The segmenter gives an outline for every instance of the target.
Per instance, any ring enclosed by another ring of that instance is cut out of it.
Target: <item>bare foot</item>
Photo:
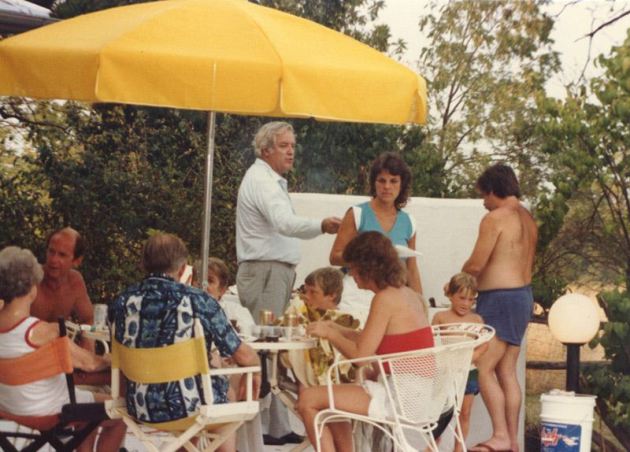
[[[486,441],[478,444],[469,449],[470,452],[513,452],[511,446],[508,442],[503,442],[497,439],[497,441],[493,438]]]

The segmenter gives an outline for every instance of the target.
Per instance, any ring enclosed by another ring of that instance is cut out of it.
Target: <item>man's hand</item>
[[[341,219],[337,217],[328,217],[323,219],[321,225],[321,229],[323,233],[336,234],[339,228],[341,223]]]

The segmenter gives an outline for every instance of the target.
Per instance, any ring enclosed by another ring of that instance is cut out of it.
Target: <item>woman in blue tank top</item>
[[[400,209],[406,205],[410,192],[411,178],[410,169],[397,153],[387,152],[382,154],[373,162],[370,172],[370,193],[372,197],[370,201],[354,206],[347,211],[342,221],[330,254],[330,264],[335,265],[344,265],[342,254],[346,246],[359,232],[376,231],[386,235],[394,245],[400,245],[415,250],[416,242],[416,233],[415,220],[408,214]],[[422,287],[416,257],[406,258],[407,285],[418,293],[422,293]]]

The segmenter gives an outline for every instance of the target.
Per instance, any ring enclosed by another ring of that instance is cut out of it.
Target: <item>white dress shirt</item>
[[[236,218],[236,245],[238,262],[253,260],[278,261],[296,265],[300,259],[300,248],[299,239],[309,239],[321,234],[321,221],[298,216],[294,212],[287,189],[287,181],[273,170],[265,161],[257,158],[255,162],[247,171],[241,183],[238,194]]]

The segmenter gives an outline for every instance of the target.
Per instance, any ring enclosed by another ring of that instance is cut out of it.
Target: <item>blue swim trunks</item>
[[[480,392],[478,380],[478,369],[471,369],[469,373],[465,389],[465,395],[476,395]]]
[[[490,325],[495,328],[497,338],[511,345],[520,346],[528,324],[531,318],[533,310],[533,295],[531,285],[517,288],[484,290],[478,293],[476,312],[483,317],[484,323]]]

